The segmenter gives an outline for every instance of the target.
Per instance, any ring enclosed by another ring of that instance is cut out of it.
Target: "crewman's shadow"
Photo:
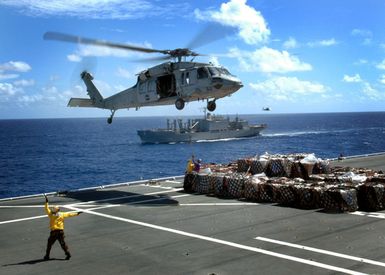
[[[40,259],[25,261],[17,263],[7,264],[3,265],[3,267],[7,266],[24,265],[31,265],[40,263],[44,262],[55,261],[65,261],[65,259],[51,258],[48,260]]]

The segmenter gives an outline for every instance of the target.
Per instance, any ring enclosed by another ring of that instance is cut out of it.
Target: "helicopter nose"
[[[232,81],[232,83],[231,83],[233,87],[237,90],[238,90],[244,86],[242,82],[238,80],[239,81]]]

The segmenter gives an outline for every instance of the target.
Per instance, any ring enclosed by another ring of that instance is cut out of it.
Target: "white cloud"
[[[385,70],[385,59],[380,63],[375,66],[379,69],[384,70]]]
[[[263,48],[258,49],[253,52],[242,51],[237,48],[230,49],[229,56],[237,58],[240,64],[241,69],[245,71],[251,72],[256,71],[267,73],[285,73],[299,71],[307,71],[312,70],[312,65],[302,62],[295,56],[290,55],[287,51],[280,51],[266,47],[261,47]]]
[[[74,54],[69,54],[68,56],[67,54],[67,59],[72,62],[79,62],[83,59],[78,55]]]
[[[15,95],[18,91],[18,90],[15,86],[10,83],[0,83],[0,97],[2,96],[6,96],[6,97]]]
[[[299,43],[297,42],[295,38],[291,37],[283,43],[283,47],[286,49],[291,49],[299,47]]]
[[[383,84],[385,84],[385,74],[384,74],[380,76],[379,82]]]
[[[19,76],[19,74],[1,74],[0,72],[0,80],[4,80],[18,78]]]
[[[218,57],[214,56],[210,56],[209,58],[209,62],[213,64],[215,66],[219,66],[220,64]]]
[[[356,74],[352,76],[346,75],[344,75],[343,80],[344,82],[355,83],[362,82],[362,80],[359,74]]]
[[[117,72],[117,76],[118,76],[128,79],[132,79],[134,75],[133,73],[126,69],[119,67],[118,66]]]
[[[19,12],[34,17],[45,16],[65,16],[92,19],[129,19],[156,16],[169,16],[173,15],[186,14],[190,7],[188,3],[171,3],[157,2],[145,0],[132,0],[128,1],[124,0],[68,0],[65,1],[59,0],[1,0],[0,5],[13,7]]]
[[[368,60],[364,59],[359,59],[358,61],[354,62],[354,65],[364,65],[369,63]]]
[[[332,46],[338,44],[338,42],[333,38],[330,39],[317,41],[309,42],[306,44],[310,47],[325,47]]]
[[[351,31],[351,35],[355,36],[368,37],[372,37],[372,32],[370,30],[362,29],[354,29]]]
[[[36,82],[32,79],[28,80],[22,79],[20,80],[15,81],[12,83],[16,86],[23,86],[21,87],[33,86],[35,83]]]
[[[363,85],[362,89],[362,93],[364,93],[366,97],[367,97],[372,100],[384,100],[385,98],[385,93],[382,93],[377,90],[370,85],[370,83],[364,82]]]
[[[1,64],[0,65],[0,72],[5,71],[26,72],[30,70],[31,70],[31,66],[28,64],[24,62],[20,61],[9,61],[9,62]]]
[[[322,95],[328,91],[328,88],[323,85],[316,82],[304,81],[299,79],[295,77],[275,77],[265,81],[257,83],[250,83],[250,87],[257,92],[262,93],[264,97],[270,98],[275,100],[284,101],[293,101],[297,99],[302,99],[306,96],[314,95],[315,94]]]
[[[370,30],[362,29],[354,29],[351,31],[351,35],[354,36],[359,37],[363,39],[362,44],[365,45],[369,45],[371,44],[373,35],[371,31]]]
[[[247,5],[245,0],[230,0],[229,2],[221,4],[219,11],[211,10],[202,11],[198,9],[194,11],[196,18],[201,20],[217,22],[223,25],[238,28],[240,37],[248,44],[255,45],[267,41],[270,35],[270,31],[268,28],[264,18],[261,13],[252,7]]]

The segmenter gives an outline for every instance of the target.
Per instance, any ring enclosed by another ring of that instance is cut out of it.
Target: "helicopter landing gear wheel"
[[[179,98],[178,98],[175,103],[175,107],[179,110],[182,110],[183,109],[185,105],[185,101],[183,99]]]
[[[208,111],[212,112],[215,111],[216,107],[216,103],[214,99],[213,101],[208,101],[207,103],[207,107]]]
[[[111,110],[111,116],[107,119],[107,123],[110,124],[112,123],[112,120],[116,110]]]

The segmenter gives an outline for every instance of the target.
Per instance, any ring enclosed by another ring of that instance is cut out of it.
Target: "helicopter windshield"
[[[227,69],[220,67],[222,68],[218,67],[208,67],[209,73],[210,71],[211,76],[218,75],[231,75],[229,71]]]

